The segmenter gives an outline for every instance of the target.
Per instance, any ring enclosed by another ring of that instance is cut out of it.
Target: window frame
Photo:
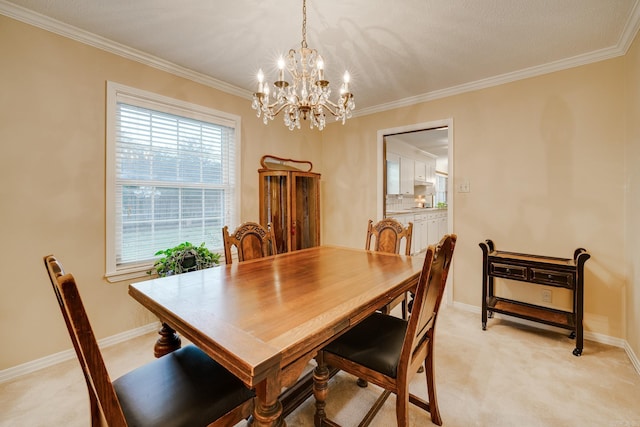
[[[146,276],[146,272],[154,265],[152,261],[135,263],[125,266],[118,266],[116,260],[116,146],[117,128],[116,130],[117,102],[128,99],[151,109],[207,122],[233,127],[234,131],[234,160],[232,185],[233,189],[231,208],[229,219],[229,224],[237,224],[240,216],[241,178],[241,116],[219,111],[206,107],[113,82],[107,80],[106,109],[106,183],[105,200],[106,238],[106,269],[105,278],[110,282],[114,282]]]

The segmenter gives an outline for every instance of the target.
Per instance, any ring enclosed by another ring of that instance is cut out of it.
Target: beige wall
[[[76,276],[97,336],[103,338],[147,324],[154,320],[149,313],[127,295],[128,282],[108,283],[102,278],[105,272],[105,97],[108,80],[242,116],[242,199],[241,220],[258,220],[258,170],[260,156],[267,154],[310,160],[319,165],[321,148],[319,132],[301,131],[291,132],[281,124],[264,126],[251,109],[249,100],[239,98],[16,21],[0,15],[0,51],[2,55],[0,70],[0,173],[2,184],[0,188],[0,264],[3,277],[0,283],[0,344],[0,370],[68,349],[71,345],[45,271],[42,257],[50,253],[58,255],[67,269]]]
[[[105,82],[109,80],[242,116],[242,220],[257,220],[257,171],[262,154],[311,160],[322,175],[323,243],[362,247],[364,242],[363,224],[377,213],[377,130],[449,118],[453,118],[455,143],[453,180],[469,179],[472,192],[454,195],[454,230],[459,236],[453,288],[455,303],[480,305],[481,253],[478,242],[491,237],[499,248],[567,257],[580,245],[593,254],[586,265],[585,324],[586,330],[625,339],[625,331],[636,354],[640,354],[640,319],[634,311],[640,304],[640,278],[632,271],[640,266],[638,242],[626,239],[631,281],[626,280],[624,236],[639,235],[640,179],[629,162],[625,176],[625,153],[630,163],[640,155],[640,125],[632,123],[640,110],[640,55],[637,41],[629,56],[496,87],[351,120],[345,125],[331,124],[322,134],[306,130],[291,132],[279,123],[264,127],[245,100],[0,16],[0,144],[0,176],[4,185],[0,189],[0,265],[2,273],[0,370],[71,348],[41,261],[43,254],[56,253],[76,276],[99,339],[147,324],[155,319],[127,296],[127,282],[109,284],[103,279],[105,258]],[[538,291],[521,286],[504,290],[537,299]],[[625,186],[629,180],[627,218],[625,231]],[[563,295],[553,295],[559,305],[567,304]]]
[[[636,36],[636,39],[625,58],[626,62],[626,86],[625,91],[627,95],[626,104],[627,133],[626,137],[627,141],[625,155],[625,176],[626,200],[625,237],[629,279],[625,295],[626,304],[624,308],[627,320],[626,339],[635,355],[640,356],[640,36]]]
[[[344,127],[335,125],[323,133],[324,205],[325,232],[324,243],[361,246],[363,242],[362,224],[376,215],[376,134],[378,130],[450,118],[454,124],[454,184],[462,179],[470,180],[471,193],[454,193],[454,230],[459,237],[454,268],[454,301],[478,307],[481,301],[481,251],[477,244],[488,238],[493,239],[499,249],[571,258],[576,247],[586,247],[593,255],[586,265],[585,330],[620,338],[624,337],[624,290],[626,285],[624,263],[623,189],[624,129],[625,118],[623,73],[624,60],[620,58],[409,107],[354,119]],[[505,286],[503,292],[540,302],[540,289],[532,285]],[[560,306],[568,305],[568,295],[555,290],[554,301]],[[348,214],[342,213],[344,205],[349,207]]]

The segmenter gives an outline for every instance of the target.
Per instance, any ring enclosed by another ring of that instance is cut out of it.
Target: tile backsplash
[[[386,211],[397,211],[410,208],[417,207],[421,200],[423,202],[425,207],[431,207],[432,201],[431,195],[424,196],[420,201],[415,200],[421,196],[405,195],[386,195]]]

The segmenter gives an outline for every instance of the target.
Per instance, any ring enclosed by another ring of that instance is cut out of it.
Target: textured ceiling
[[[637,31],[640,12],[637,0],[307,0],[307,37],[309,47],[316,48],[325,59],[328,79],[332,81],[335,94],[345,69],[350,72],[356,103],[356,112],[438,95],[529,76],[624,54]],[[302,0],[193,0],[186,2],[164,0],[0,0],[0,13],[52,27],[47,21],[55,22],[55,28],[65,27],[80,39],[88,35],[100,36],[121,50],[129,49],[139,56],[159,59],[224,83],[245,96],[256,89],[256,70],[263,68],[268,79],[273,80],[277,56],[301,45]],[[33,11],[44,16],[25,19]]]

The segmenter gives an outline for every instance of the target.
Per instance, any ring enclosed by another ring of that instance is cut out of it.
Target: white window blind
[[[142,97],[116,90],[114,94],[112,164],[107,167],[113,170],[112,210],[113,214],[111,269],[114,273],[142,266],[149,267],[155,258],[154,253],[186,241],[197,245],[204,243],[211,251],[221,251],[223,247],[221,230],[224,225],[235,223],[236,187],[236,122],[196,107],[165,99],[159,101],[146,94]]]

